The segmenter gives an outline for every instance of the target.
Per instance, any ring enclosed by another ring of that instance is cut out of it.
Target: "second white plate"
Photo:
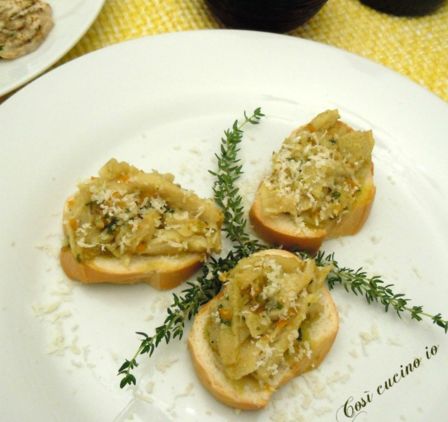
[[[101,9],[105,0],[46,0],[51,5],[53,12],[54,26],[48,36],[40,47],[33,52],[20,58],[12,60],[4,60],[0,59],[0,96],[4,95],[26,83],[46,70],[71,49],[83,35],[91,25]]]

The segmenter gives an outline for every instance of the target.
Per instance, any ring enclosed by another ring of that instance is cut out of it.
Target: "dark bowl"
[[[207,5],[215,16],[225,25],[233,28],[258,30],[274,32],[286,32],[295,28],[305,23],[320,10],[327,0],[206,0]]]
[[[420,16],[428,14],[436,10],[445,0],[361,0],[362,3],[383,12],[393,14],[399,16]]]

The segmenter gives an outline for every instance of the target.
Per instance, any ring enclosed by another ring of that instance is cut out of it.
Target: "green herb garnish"
[[[239,145],[242,141],[243,133],[242,129],[247,123],[254,124],[258,124],[260,120],[264,115],[260,108],[256,108],[251,116],[247,116],[244,112],[244,119],[242,123],[235,121],[231,129],[225,131],[224,136],[221,140],[220,153],[215,155],[217,159],[218,171],[209,171],[215,178],[213,186],[214,197],[215,201],[222,210],[224,214],[224,219],[223,230],[228,238],[232,241],[236,249],[240,251],[242,255],[247,256],[254,252],[263,248],[262,244],[257,240],[251,237],[246,231],[246,226],[247,222],[244,211],[243,200],[236,183],[243,172],[241,161],[238,157],[239,149]]]
[[[341,193],[337,191],[333,191],[332,193],[331,191],[331,197],[334,199],[336,199],[340,198],[341,194]]]
[[[387,312],[390,308],[396,311],[397,315],[401,318],[401,314],[406,313],[413,319],[420,321],[425,317],[429,318],[438,326],[444,329],[446,334],[448,331],[448,320],[444,320],[441,314],[432,315],[423,311],[422,306],[410,306],[411,299],[407,298],[401,293],[394,293],[392,289],[394,285],[385,283],[380,276],[369,276],[361,267],[356,270],[348,268],[340,267],[334,258],[334,254],[325,255],[325,252],[319,252],[315,258],[318,265],[332,265],[332,269],[327,277],[327,282],[330,289],[332,289],[337,285],[342,285],[347,292],[351,292],[357,295],[364,296],[369,304],[375,302],[382,304]]]
[[[113,216],[112,216],[110,220],[106,226],[105,225],[104,230],[109,234],[113,234],[117,227],[119,222],[119,220],[117,217]]]
[[[265,249],[266,245],[251,237],[246,230],[246,221],[240,193],[236,183],[242,173],[242,166],[238,154],[243,133],[242,128],[248,123],[257,125],[263,115],[258,107],[251,116],[244,115],[244,119],[240,124],[237,120],[221,140],[220,153],[216,155],[218,163],[218,170],[209,172],[216,177],[213,187],[215,201],[222,208],[224,215],[223,231],[233,244],[233,249],[223,258],[210,258],[204,266],[199,277],[193,282],[187,282],[188,287],[179,295],[173,294],[173,303],[167,308],[167,316],[163,324],[157,327],[152,337],[143,332],[137,332],[142,338],[140,345],[132,358],[125,361],[118,371],[118,375],[122,376],[120,387],[137,383],[132,371],[138,366],[137,357],[144,354],[151,356],[162,341],[169,343],[171,339],[182,338],[187,320],[191,320],[198,311],[200,306],[206,303],[219,293],[222,287],[219,274],[230,270],[242,259],[261,249]],[[393,284],[387,284],[378,276],[369,276],[360,268],[356,270],[339,266],[333,255],[319,252],[315,258],[317,265],[331,265],[332,269],[327,278],[328,288],[333,289],[340,284],[349,292],[365,297],[368,303],[376,302],[383,305],[386,312],[392,307],[400,317],[402,313],[409,313],[411,318],[420,321],[425,317],[432,319],[433,323],[448,331],[448,321],[443,319],[441,314],[432,315],[423,311],[422,306],[410,306],[410,300],[402,294],[397,294],[392,291]],[[300,252],[296,253],[303,258],[309,258],[307,254]],[[302,333],[299,329],[298,339],[302,339]]]
[[[162,341],[169,343],[171,339],[181,339],[183,335],[186,321],[191,320],[198,311],[200,306],[206,303],[220,292],[222,284],[218,277],[220,272],[227,271],[234,267],[243,256],[238,255],[234,251],[230,251],[224,258],[215,258],[211,257],[207,263],[203,268],[199,277],[193,282],[187,282],[188,288],[182,291],[181,295],[173,294],[173,303],[167,308],[167,316],[163,324],[157,327],[153,336],[149,336],[143,332],[136,332],[142,337],[140,345],[134,355],[130,360],[126,360],[119,369],[118,374],[123,377],[120,383],[121,389],[128,384],[136,384],[136,379],[132,372],[138,365],[137,358],[140,355],[146,354],[150,357]]]

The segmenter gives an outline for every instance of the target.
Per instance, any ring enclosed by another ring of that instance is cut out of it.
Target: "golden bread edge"
[[[200,254],[192,255],[192,258],[176,268],[162,268],[145,272],[113,272],[98,265],[95,260],[84,262],[78,262],[68,247],[63,247],[60,252],[60,263],[66,275],[70,278],[87,284],[100,283],[131,284],[142,282],[149,284],[158,289],[164,290],[174,288],[194,274],[202,266],[203,256]]]

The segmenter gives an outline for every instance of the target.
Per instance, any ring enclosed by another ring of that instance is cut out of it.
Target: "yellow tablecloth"
[[[291,35],[314,40],[341,48],[381,63],[407,76],[430,90],[444,99],[448,101],[448,1],[434,14],[418,18],[399,18],[380,13],[363,5],[357,0],[329,0],[317,15],[305,25],[291,32]],[[207,8],[203,0],[106,0],[105,5],[92,27],[73,49],[62,59],[60,63],[108,45],[138,37],[176,31],[223,27]]]

